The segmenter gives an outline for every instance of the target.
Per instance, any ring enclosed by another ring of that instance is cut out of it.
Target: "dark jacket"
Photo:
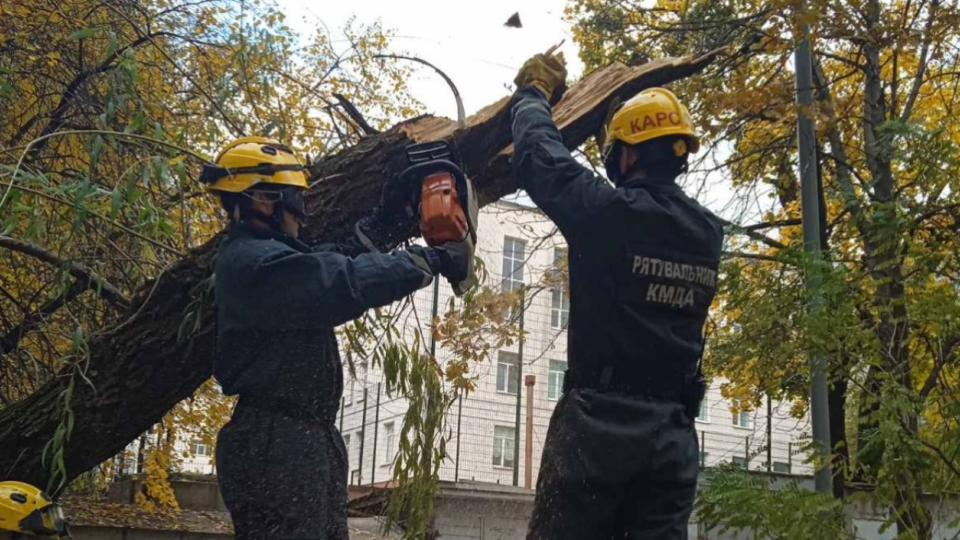
[[[695,374],[703,346],[702,330],[714,295],[723,234],[721,224],[715,216],[681,191],[673,178],[653,179],[616,188],[573,159],[552,119],[549,105],[533,87],[519,91],[512,105],[514,146],[513,169],[520,183],[534,201],[557,226],[569,245],[570,315],[568,342],[569,369],[577,378],[595,382],[608,365],[617,382],[643,387],[678,384]]]
[[[403,298],[430,281],[405,252],[383,254],[366,252],[357,241],[338,245],[326,244],[313,248],[285,236],[242,225],[231,227],[228,238],[220,245],[215,268],[216,301],[218,308],[218,353],[213,371],[225,394],[279,401],[328,418],[337,408],[343,391],[342,368],[334,327],[357,318],[367,309],[383,306]]]

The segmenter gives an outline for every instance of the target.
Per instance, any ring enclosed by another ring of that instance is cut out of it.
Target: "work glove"
[[[441,275],[449,281],[458,297],[472,286],[471,276],[473,272],[474,262],[474,250],[472,240],[468,237],[461,241],[450,242],[437,246],[432,247],[415,245],[407,248],[407,252],[421,270],[433,276]]]
[[[556,45],[543,54],[538,54],[526,61],[514,80],[518,90],[531,85],[538,89],[551,105],[559,101],[566,89],[567,70],[562,52],[554,54]]]

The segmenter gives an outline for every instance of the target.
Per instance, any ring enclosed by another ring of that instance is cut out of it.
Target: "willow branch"
[[[24,335],[38,326],[44,319],[75,299],[89,288],[89,281],[81,280],[75,280],[67,290],[46,302],[35,311],[24,316],[21,322],[7,332],[4,336],[0,336],[0,354],[6,354],[16,349]]]
[[[115,286],[111,284],[91,269],[80,263],[69,261],[42,247],[22,240],[0,235],[0,246],[34,258],[50,265],[65,269],[71,276],[88,284],[107,302],[124,310],[130,306],[130,300]]]

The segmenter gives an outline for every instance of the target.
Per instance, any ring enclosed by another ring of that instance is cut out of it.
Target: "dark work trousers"
[[[687,540],[688,523],[695,497],[698,471],[698,441],[693,423],[679,403],[650,401],[589,390],[572,389],[563,395],[552,416],[546,440],[537,486],[535,505],[528,532],[527,540],[604,540],[613,538],[635,540]]]
[[[229,423],[223,427],[218,436],[216,454],[221,493],[232,518],[237,540],[348,540],[346,507],[347,501],[347,459],[342,439],[332,420],[328,422],[285,416],[267,409],[245,406],[242,397]]]

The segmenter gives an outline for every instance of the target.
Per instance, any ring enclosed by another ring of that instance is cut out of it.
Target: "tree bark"
[[[891,375],[906,389],[912,389],[909,343],[910,330],[906,305],[902,253],[904,232],[901,224],[888,217],[896,203],[895,183],[889,148],[891,141],[889,134],[883,134],[880,129],[887,118],[879,41],[883,38],[880,23],[881,8],[878,0],[870,0],[866,6],[865,17],[869,36],[865,43],[864,90],[865,94],[863,130],[866,160],[873,182],[873,212],[870,234],[864,236],[866,265],[877,284],[872,301],[878,312],[879,323],[875,331],[883,352],[882,364],[886,375]],[[896,492],[891,510],[896,513],[898,537],[925,540],[931,538],[932,529],[929,516],[922,504],[922,480],[914,471],[904,468],[897,472]],[[917,417],[911,414],[904,420],[911,439],[918,437]],[[879,381],[868,381],[868,387],[879,388]]]
[[[102,330],[89,341],[89,359],[61,373],[28,398],[0,411],[0,478],[45,486],[51,473],[42,460],[44,447],[55,435],[64,407],[68,405],[76,421],[63,455],[69,480],[117,454],[178,402],[192,394],[210,375],[215,351],[215,330],[210,281],[220,235],[193,251],[153,281],[146,283],[132,299],[125,321],[115,328]],[[356,220],[376,206],[383,178],[399,173],[406,166],[404,148],[414,142],[441,139],[451,142],[477,187],[481,206],[490,203],[517,189],[509,167],[511,153],[508,97],[472,116],[464,130],[456,130],[456,122],[427,115],[398,124],[386,132],[364,138],[359,144],[316,164],[311,172],[316,184],[306,196],[310,216],[303,237],[308,242],[346,237]],[[716,51],[697,58],[665,59],[634,68],[616,64],[595,71],[572,87],[553,111],[567,148],[581,145],[604,121],[610,100],[699,73],[720,53]],[[398,226],[396,241],[416,236],[416,223]],[[74,394],[65,403],[64,391],[73,378]],[[197,317],[201,323],[192,331]]]

